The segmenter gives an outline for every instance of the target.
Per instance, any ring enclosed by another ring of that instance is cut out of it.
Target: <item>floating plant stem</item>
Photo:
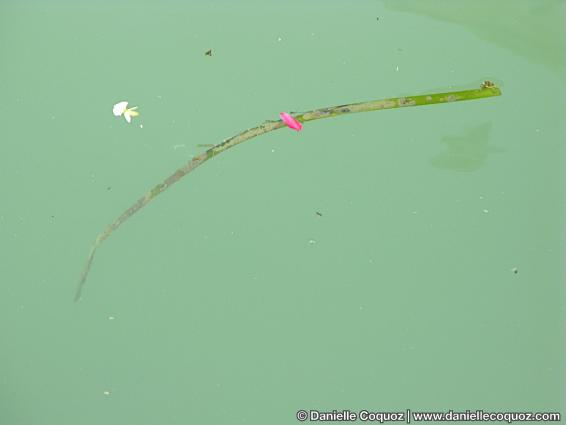
[[[194,157],[163,181],[155,186],[125,211],[101,233],[97,237],[92,246],[80,279],[74,301],[79,301],[96,252],[101,243],[105,240],[119,227],[127,220],[161,193],[206,161],[223,152],[250,139],[271,131],[286,127],[285,123],[281,120],[266,121],[258,126],[249,129],[227,139],[222,142],[211,147],[204,152]],[[414,106],[420,106],[486,98],[502,95],[500,89],[490,82],[486,80],[479,89],[392,98],[323,108],[301,113],[293,113],[292,117],[300,123],[354,113]]]

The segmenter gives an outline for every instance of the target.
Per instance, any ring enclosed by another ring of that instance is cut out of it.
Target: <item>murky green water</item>
[[[411,410],[566,411],[564,312],[566,109],[565,4],[561,1],[332,1],[213,1],[25,2],[6,0],[0,4],[0,360],[0,423],[8,425],[123,424],[294,424],[297,409],[398,411]],[[389,97],[477,87],[486,78],[498,83],[504,96],[472,102],[358,114],[306,124],[300,133],[282,130],[260,137],[213,159],[155,200],[106,241],[98,253],[81,303],[71,302],[90,245],[98,233],[136,199],[202,149],[198,144],[215,143],[280,113]],[[140,108],[131,125],[112,115],[112,105],[123,99]]]

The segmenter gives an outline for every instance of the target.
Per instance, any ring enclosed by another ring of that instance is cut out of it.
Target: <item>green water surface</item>
[[[297,409],[399,411],[555,411],[566,414],[564,312],[565,258],[566,70],[565,1],[375,1],[272,0],[212,1],[1,1],[0,12],[0,425],[295,424]],[[282,130],[261,136],[211,160],[153,201],[101,245],[80,303],[71,301],[90,245],[98,233],[151,187],[203,149],[198,144],[215,143],[280,113],[397,96],[474,88],[488,78],[500,86],[504,95],[494,99],[358,114],[307,123],[300,133]],[[141,112],[130,124],[112,115],[112,105],[126,99]]]

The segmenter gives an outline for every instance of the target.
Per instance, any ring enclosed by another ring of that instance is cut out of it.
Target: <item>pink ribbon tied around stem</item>
[[[285,112],[281,112],[279,115],[281,119],[289,128],[294,130],[299,132],[302,128],[302,124],[289,114]]]

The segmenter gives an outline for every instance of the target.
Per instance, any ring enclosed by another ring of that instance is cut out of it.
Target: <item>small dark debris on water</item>
[[[379,21],[379,17],[377,17],[377,21]]]
[[[210,49],[205,52],[205,56],[212,56],[212,49]]]
[[[111,186],[108,186],[107,189],[107,191],[110,191],[111,190]]]
[[[512,271],[514,274],[518,274],[518,268],[514,267],[513,269],[512,267]]]
[[[54,219],[56,217],[53,215],[51,215],[51,218]]]
[[[316,215],[322,217],[322,213],[321,213],[317,211],[316,210]]]

